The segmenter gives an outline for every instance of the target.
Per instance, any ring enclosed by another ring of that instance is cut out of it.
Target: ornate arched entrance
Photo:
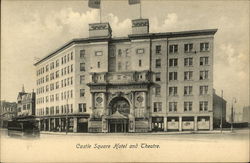
[[[123,97],[117,97],[113,99],[112,99],[109,104],[109,113],[110,113],[108,117],[107,116],[108,124],[108,132],[128,132],[128,116],[130,112],[130,105],[127,99]]]

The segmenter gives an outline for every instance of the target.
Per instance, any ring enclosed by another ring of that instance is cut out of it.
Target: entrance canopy
[[[119,113],[118,109],[114,114],[111,115],[106,117],[106,119],[128,119],[128,118],[120,113]]]

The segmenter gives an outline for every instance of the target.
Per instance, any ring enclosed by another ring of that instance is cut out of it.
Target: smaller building
[[[222,126],[225,127],[227,123],[226,120],[226,102],[227,104],[226,100],[221,97],[217,95],[216,94],[214,89],[213,98],[213,123],[214,121],[213,126],[215,128],[220,128],[221,122],[222,119]]]
[[[2,102],[1,100],[0,109],[0,127],[5,127],[3,128],[7,127],[7,122],[13,118],[16,117],[17,113],[17,106],[16,102],[8,102],[3,100]]]
[[[24,87],[23,87],[21,92],[18,93],[17,102],[17,120],[34,120],[35,116],[35,110],[36,104],[35,102],[36,98],[36,94],[33,92],[29,93],[25,92]]]
[[[248,107],[244,107],[243,110],[243,115],[242,120],[243,122],[247,122],[250,123],[250,106],[246,106]]]

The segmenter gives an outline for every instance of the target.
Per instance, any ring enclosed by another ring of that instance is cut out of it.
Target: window
[[[206,70],[204,71],[200,71],[200,80],[204,80],[208,79],[208,71]]]
[[[56,114],[59,114],[59,106],[56,106]]]
[[[126,51],[126,57],[129,57],[129,49],[126,49],[125,53]]]
[[[161,81],[161,73],[156,73],[155,76],[155,81]]]
[[[177,87],[169,87],[169,96],[177,96]]]
[[[157,45],[156,48],[156,54],[160,54],[161,52],[161,45]]]
[[[64,57],[64,63],[66,63],[66,54]]]
[[[154,112],[161,112],[162,110],[162,103],[160,102],[154,102]]]
[[[100,62],[97,62],[97,67],[100,68]]]
[[[97,56],[102,56],[103,54],[103,52],[101,51],[96,51],[95,54]]]
[[[193,71],[188,71],[184,72],[184,80],[192,80],[193,76]]]
[[[49,102],[49,96],[46,96],[46,102]]]
[[[85,75],[81,75],[80,78],[80,84],[83,84],[85,80]]]
[[[192,66],[193,64],[193,58],[184,58],[184,66]]]
[[[71,52],[71,60],[73,60],[73,52]]]
[[[120,49],[118,49],[118,55],[120,58],[122,54],[122,50]]]
[[[49,113],[49,109],[50,108],[46,107],[46,115],[50,114]]]
[[[177,102],[169,102],[169,112],[176,112],[177,110]]]
[[[160,96],[161,92],[161,87],[155,87],[155,94],[156,96]]]
[[[207,95],[208,93],[208,86],[206,85],[202,86],[200,86],[200,95]]]
[[[169,59],[169,67],[173,67],[178,65],[178,59],[174,58],[176,59]]]
[[[192,102],[188,101],[184,102],[184,111],[192,111]]]
[[[81,59],[85,58],[85,50],[80,50],[80,57]]]
[[[128,70],[129,68],[129,62],[127,61],[125,65],[125,69]]]
[[[57,59],[56,62],[56,67],[60,66],[59,65],[59,59]]]
[[[173,81],[178,79],[177,76],[177,72],[169,72],[169,81]]]
[[[64,61],[62,56],[61,60],[61,64],[64,64]]]
[[[56,94],[56,101],[59,101],[59,94]]]
[[[190,86],[184,86],[184,95],[192,95],[192,88],[194,87]]]
[[[54,95],[50,95],[50,101],[53,102],[54,100]]]
[[[50,84],[50,91],[54,90],[54,84],[52,84],[54,83]]]
[[[69,63],[70,58],[69,54],[67,54],[67,60]]]
[[[46,65],[46,72],[49,71],[49,65]]]
[[[144,49],[136,49],[136,53],[139,54],[143,54],[144,53]]]
[[[143,66],[142,65],[142,60],[139,60],[139,67]]]
[[[189,44],[184,44],[184,52],[192,52],[193,48],[193,44],[191,43]]]
[[[122,63],[120,62],[118,62],[118,71],[121,71],[122,67]]]
[[[85,71],[85,63],[80,63],[80,71]]]
[[[86,112],[86,103],[80,103],[79,106],[79,112]]]
[[[200,101],[199,106],[199,110],[202,111],[207,111],[208,109],[208,101]]]
[[[56,89],[60,88],[59,87],[59,82],[56,82]]]
[[[54,69],[54,63],[53,61],[50,65],[50,70]]]
[[[85,89],[80,89],[80,97],[84,97],[85,95]]]
[[[64,79],[64,86],[67,86],[67,79]]]
[[[54,78],[54,73],[51,73],[50,76],[50,80],[53,80]]]
[[[56,71],[56,78],[60,77],[59,76],[59,71],[60,70]]]
[[[155,62],[155,68],[161,68],[161,59],[156,59]]]
[[[46,85],[46,92],[50,91],[49,90],[49,85]]]
[[[49,80],[49,75],[46,75],[46,82],[50,81]]]
[[[201,66],[208,65],[208,61],[209,63],[208,58],[209,57],[200,57],[200,64]]]
[[[178,45],[170,45],[169,48],[169,53],[177,53],[178,51]]]
[[[73,72],[73,63],[71,66],[71,72]]]
[[[201,52],[208,51],[209,51],[209,43],[207,42],[203,42],[205,43],[200,43],[200,50]]]

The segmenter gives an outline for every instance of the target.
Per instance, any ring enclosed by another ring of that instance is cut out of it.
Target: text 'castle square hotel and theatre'
[[[48,131],[91,132],[139,132],[160,131],[213,130],[213,39],[217,29],[200,30],[177,32],[155,33],[149,33],[149,19],[137,19],[132,21],[132,33],[126,37],[112,37],[112,31],[109,23],[99,23],[89,24],[89,38],[74,39],[53,52],[36,63],[37,81],[36,116],[39,121],[40,130]]]

